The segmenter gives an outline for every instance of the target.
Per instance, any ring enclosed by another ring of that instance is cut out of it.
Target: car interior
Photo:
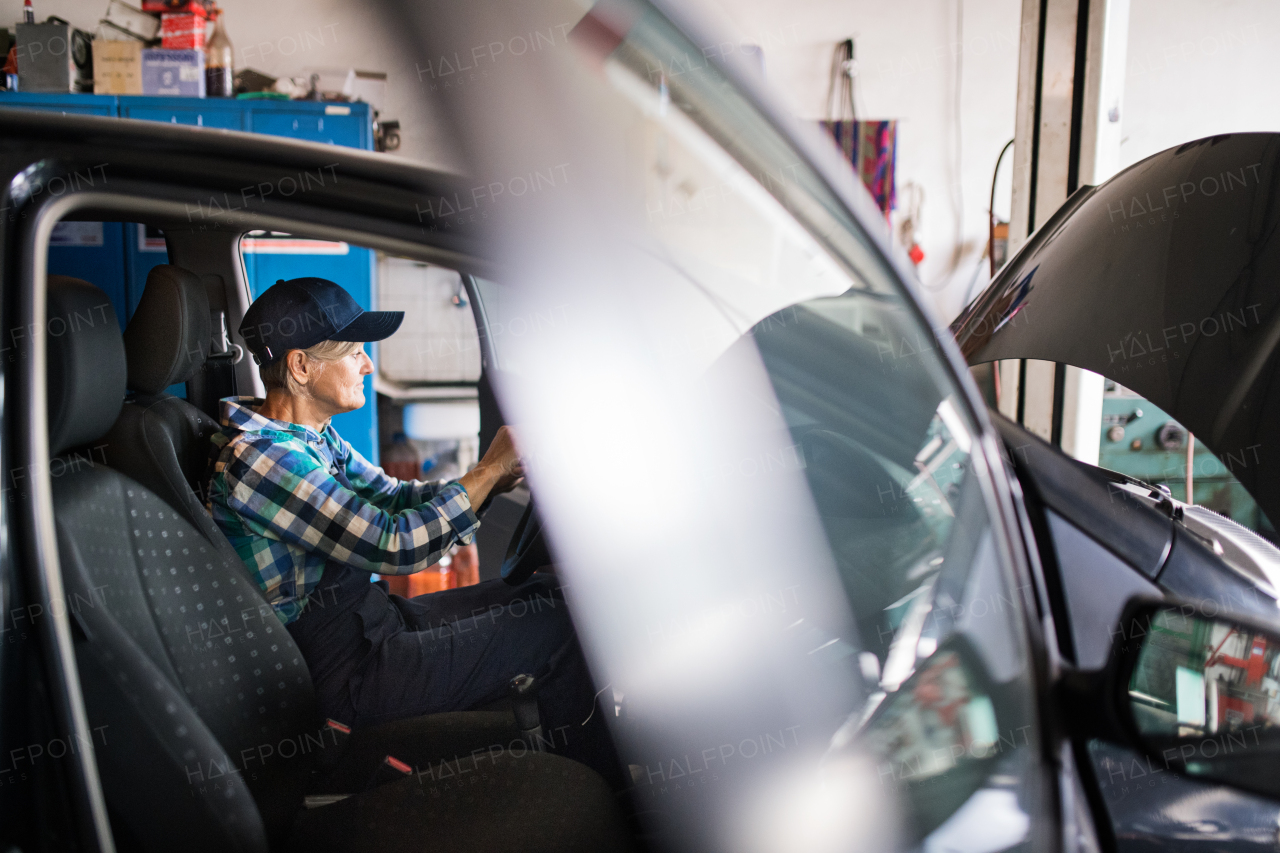
[[[62,581],[69,597],[94,603],[70,614],[75,654],[88,720],[108,735],[97,747],[97,767],[119,850],[410,849],[424,841],[479,850],[626,850],[633,835],[613,794],[595,771],[567,759],[535,751],[511,704],[463,712],[439,714],[353,731],[342,721],[320,719],[306,665],[294,643],[203,506],[219,398],[260,390],[251,359],[240,358],[232,336],[250,299],[238,253],[239,231],[192,231],[164,222],[170,263],[154,267],[123,335],[107,295],[90,281],[49,275],[46,316],[74,323],[78,333],[48,338],[49,449],[55,472],[53,500]],[[185,383],[186,399],[165,391]]]
[[[191,230],[171,221],[154,220],[165,235],[170,263],[154,267],[122,335],[106,295],[89,281],[49,275],[47,317],[110,316],[81,334],[49,338],[49,451],[67,467],[53,480],[61,572],[69,594],[99,602],[72,615],[75,655],[90,723],[112,735],[96,751],[116,844],[122,849],[167,849],[175,838],[196,849],[398,849],[418,845],[420,836],[477,849],[622,849],[644,843],[635,815],[652,801],[617,800],[596,772],[561,757],[492,747],[521,742],[522,730],[510,705],[432,715],[353,732],[340,720],[319,720],[307,668],[299,652],[203,505],[220,397],[261,393],[251,360],[239,357],[234,330],[250,302],[237,243],[245,229]],[[872,295],[854,292],[793,307],[758,325],[749,338],[760,351],[787,418],[779,445],[798,449],[858,625],[815,625],[831,655],[825,666],[860,668],[869,682],[898,683],[902,690],[866,703],[860,729],[889,759],[906,763],[930,744],[913,734],[932,713],[904,697],[935,688],[984,719],[1023,720],[1021,663],[1005,661],[1010,641],[928,613],[927,601],[963,601],[968,589],[999,589],[988,541],[950,532],[985,529],[983,501],[964,469],[966,429],[936,392],[925,362],[904,363],[850,397],[841,377],[881,359],[874,336],[893,333],[894,314]],[[1018,779],[1024,754],[991,754],[903,787],[921,837],[942,823],[998,767]],[[492,435],[502,417],[491,394],[481,394],[482,434]],[[850,708],[824,711],[826,730],[838,731]],[[888,402],[907,385],[918,411]],[[832,352],[847,352],[848,364],[823,364]],[[912,672],[918,648],[930,661]],[[506,553],[523,544],[518,527]]]

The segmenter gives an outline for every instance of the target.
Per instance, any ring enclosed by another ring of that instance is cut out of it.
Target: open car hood
[[[1081,188],[1027,243],[951,326],[969,364],[1019,358],[1055,361],[1094,371],[1139,393],[1188,428],[1231,470],[1273,522],[1280,519],[1280,375],[1276,352],[1280,341],[1280,134],[1257,133],[1213,137],[1185,144],[1141,161],[1100,186]]]

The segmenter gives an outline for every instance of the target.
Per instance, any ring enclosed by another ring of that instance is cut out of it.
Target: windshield
[[[993,850],[1034,844],[1038,746],[1020,589],[1013,581],[989,521],[990,490],[973,456],[975,433],[926,324],[863,231],[799,152],[690,44],[653,11],[629,7],[624,36],[609,49],[582,52],[593,119],[576,126],[608,157],[584,155],[581,194],[548,202],[563,218],[511,216],[511,274],[478,281],[491,374],[507,415],[538,458],[530,466],[531,487],[545,514],[599,682],[616,697],[617,737],[648,826],[671,846],[716,849],[846,849],[854,837],[876,849],[950,847],[980,820],[1002,827]]]

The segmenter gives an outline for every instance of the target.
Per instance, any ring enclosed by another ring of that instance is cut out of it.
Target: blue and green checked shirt
[[[479,525],[465,489],[458,483],[402,481],[390,477],[359,454],[328,424],[320,434],[308,427],[264,417],[254,411],[262,400],[243,397],[223,399],[222,431],[212,437],[220,449],[209,491],[209,509],[284,624],[294,621],[302,611],[309,594],[316,588],[329,561],[372,573],[393,575],[414,573],[435,563],[454,542],[470,544]]]

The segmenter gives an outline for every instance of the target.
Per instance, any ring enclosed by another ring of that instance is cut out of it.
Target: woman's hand
[[[485,455],[476,467],[457,481],[466,489],[473,507],[478,508],[492,495],[501,494],[511,490],[524,476],[524,469],[515,444],[513,430],[503,425],[496,434]]]

